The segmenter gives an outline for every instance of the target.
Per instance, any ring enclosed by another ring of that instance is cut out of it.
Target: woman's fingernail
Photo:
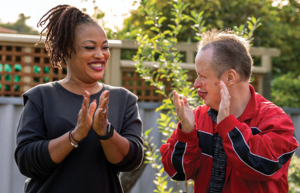
[[[96,99],[95,99],[92,101],[96,103]]]

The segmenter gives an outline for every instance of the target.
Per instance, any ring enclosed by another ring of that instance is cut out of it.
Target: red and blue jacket
[[[208,192],[210,183],[213,159],[213,135],[218,132],[223,140],[223,147],[227,156],[226,173],[226,177],[222,192],[238,193],[268,192],[288,192],[288,183],[287,178],[289,162],[294,152],[298,148],[299,144],[294,135],[294,126],[289,116],[279,107],[270,102],[254,91],[253,87],[249,85],[252,96],[243,114],[237,120],[232,114],[216,125],[207,113],[209,107],[205,105],[200,106],[193,110],[195,118],[195,127],[193,131],[188,134],[180,129],[181,125],[180,122],[167,143],[162,145],[160,150],[165,171],[175,180],[182,181],[191,179],[194,180],[194,193]]]

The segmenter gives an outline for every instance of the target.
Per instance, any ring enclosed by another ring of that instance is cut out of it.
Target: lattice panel
[[[0,96],[20,96],[22,93],[22,87],[24,87],[25,83],[21,81],[21,76],[22,78],[23,74],[21,70],[23,68],[24,64],[24,52],[21,46],[8,46],[10,45],[4,46],[0,45]]]
[[[39,84],[63,79],[67,73],[66,65],[63,65],[63,69],[53,71],[51,62],[44,48],[36,48],[32,46],[16,45],[0,45],[0,97],[19,97],[29,89]],[[136,69],[122,68],[122,86],[128,89],[134,93],[139,97],[139,101],[144,102],[161,102],[164,98],[162,95],[155,93],[155,87],[151,86],[145,81],[139,77],[135,70]],[[195,71],[193,69],[188,73],[189,77],[189,81],[194,82],[196,75]],[[256,90],[258,87],[258,77],[253,76],[251,85],[252,84]],[[170,84],[166,88],[166,92],[171,92]]]
[[[160,94],[155,93],[156,87],[152,86],[147,82],[141,78],[139,76],[135,71],[135,69],[122,69],[122,86],[126,88],[138,96],[138,101],[143,102],[162,102],[163,98],[165,97]],[[189,81],[194,81],[195,79],[196,74],[194,71],[190,71],[188,75],[189,77]],[[170,84],[167,84],[166,89],[167,93],[171,92],[171,88]]]
[[[32,66],[31,81],[33,86],[43,83],[60,80],[64,78],[65,77],[67,73],[67,69],[66,65],[62,65],[62,69],[55,69],[53,70],[51,61],[45,49],[43,48],[32,48]]]
[[[51,65],[52,65],[46,52],[43,48],[36,48],[27,46],[5,45],[0,45],[0,97],[20,97],[24,92],[33,87],[39,84],[62,79],[66,76],[66,66],[64,66],[64,69],[58,70],[53,71]]]
[[[138,101],[143,102],[163,102],[161,101],[165,98],[160,94],[155,93],[156,87],[152,86],[144,80],[138,76],[138,75],[135,71],[135,69],[122,69],[122,86],[126,88],[138,96]],[[188,72],[188,81],[192,82],[192,84],[195,80],[197,75],[196,74],[194,70],[192,70]],[[251,81],[252,86],[256,89],[258,88],[258,77],[256,76],[252,76]],[[171,92],[171,89],[169,84],[166,88],[166,92]]]

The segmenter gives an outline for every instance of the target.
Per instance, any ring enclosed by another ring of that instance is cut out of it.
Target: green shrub
[[[300,158],[295,155],[294,155],[291,160],[288,172],[289,191],[289,193],[299,193],[300,191]]]
[[[283,107],[292,107],[299,108],[300,106],[300,77],[298,74],[290,72],[284,75],[282,75],[273,80],[271,84],[271,100],[277,105]]]

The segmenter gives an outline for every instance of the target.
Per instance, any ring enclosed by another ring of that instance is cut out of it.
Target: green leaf
[[[172,29],[174,30],[176,27],[175,25],[169,24],[168,26]]]
[[[159,29],[156,27],[154,26],[149,29],[153,31],[159,32]]]
[[[190,13],[191,13],[192,17],[196,19],[197,18],[196,13],[196,12],[192,10]]]
[[[145,131],[145,136],[148,136],[150,132],[151,132],[153,128],[151,128]]]
[[[184,10],[191,4],[189,3],[185,3],[187,4],[184,4],[181,10],[183,11]]]
[[[165,93],[163,91],[159,90],[155,90],[155,93],[163,95],[165,95]]]
[[[162,17],[158,20],[158,24],[162,24],[163,21],[167,19],[164,15],[163,17]]]
[[[153,20],[148,20],[144,22],[144,24],[149,25],[154,25],[155,24]]]
[[[194,37],[196,40],[201,41],[201,37],[196,37],[198,36]]]
[[[256,19],[253,15],[252,20],[253,21],[251,22],[256,23]]]
[[[166,30],[162,33],[166,35],[169,34],[167,35],[172,35],[172,32],[170,30]]]

